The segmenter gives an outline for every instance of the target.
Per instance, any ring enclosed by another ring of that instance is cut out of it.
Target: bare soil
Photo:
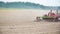
[[[19,9],[21,10],[17,9],[16,10],[12,9],[13,10],[0,10],[0,34],[60,34],[60,22],[49,22],[43,21],[45,22],[42,21],[38,22],[34,22],[36,16],[41,16],[47,13],[48,13],[49,10],[44,10],[30,9]]]

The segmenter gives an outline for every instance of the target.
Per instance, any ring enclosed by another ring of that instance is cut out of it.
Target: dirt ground
[[[42,21],[38,22],[34,22],[36,16],[41,16],[47,13],[48,13],[49,10],[45,10],[31,9],[15,9],[17,10],[12,9],[10,10],[0,10],[0,34],[60,34],[60,22],[44,22]]]

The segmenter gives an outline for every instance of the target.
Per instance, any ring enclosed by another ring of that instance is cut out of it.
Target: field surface
[[[43,21],[38,22],[34,22],[36,16],[41,16],[48,13],[49,11],[50,10],[46,10],[32,9],[0,9],[0,34],[60,34],[60,22],[41,22]],[[54,9],[53,12],[56,12]],[[60,10],[59,9],[59,11],[60,11]]]

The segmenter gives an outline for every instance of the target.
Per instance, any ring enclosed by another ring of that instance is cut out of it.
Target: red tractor
[[[36,21],[42,21],[40,20],[46,21],[50,21],[50,22],[54,21],[55,22],[60,21],[60,12],[59,14],[57,9],[56,14],[52,12],[52,11],[51,9],[49,13],[44,15],[45,16],[40,17],[38,16],[36,17]],[[41,20],[41,18],[42,18],[42,19]]]

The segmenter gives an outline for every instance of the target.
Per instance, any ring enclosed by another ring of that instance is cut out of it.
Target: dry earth
[[[43,21],[39,22],[34,22],[36,16],[41,16],[47,13],[48,13],[49,10],[45,10],[31,9],[19,9],[13,10],[15,9],[11,9],[9,10],[0,10],[0,34],[60,34],[60,22],[41,22]]]

